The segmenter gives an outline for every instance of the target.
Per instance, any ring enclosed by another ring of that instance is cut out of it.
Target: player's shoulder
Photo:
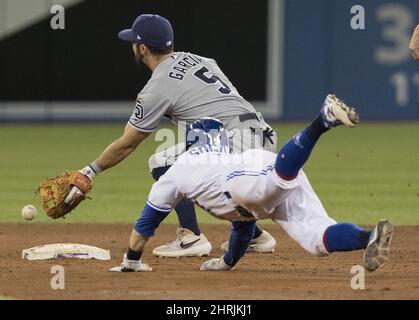
[[[165,96],[176,96],[189,87],[189,80],[196,70],[203,64],[214,63],[215,60],[190,52],[174,52],[173,54],[159,64],[153,72],[151,77],[140,93],[142,95],[151,93],[158,94]]]

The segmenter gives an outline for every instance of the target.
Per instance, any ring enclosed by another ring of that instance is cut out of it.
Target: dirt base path
[[[162,225],[148,247],[143,259],[154,268],[154,272],[146,273],[112,273],[107,270],[120,264],[122,255],[126,249],[131,225],[85,225],[0,224],[0,295],[23,299],[288,299],[419,299],[419,227],[396,227],[390,259],[383,268],[374,273],[366,273],[365,290],[353,290],[350,286],[352,276],[350,272],[352,265],[362,264],[362,251],[346,253],[335,253],[328,257],[321,258],[312,256],[295,244],[278,226],[270,225],[265,228],[276,237],[278,243],[274,254],[248,254],[233,272],[205,272],[199,271],[200,264],[209,258],[160,259],[150,255],[153,247],[174,240],[176,227],[172,225]],[[111,250],[112,261],[66,259],[39,261],[27,261],[21,259],[21,250],[35,246],[59,242],[68,242],[88,244]],[[225,225],[206,225],[201,229],[213,244],[212,258],[223,255],[219,247],[229,234],[229,227]],[[58,264],[65,267],[65,290],[52,290],[50,284],[52,275],[50,271],[52,266]]]

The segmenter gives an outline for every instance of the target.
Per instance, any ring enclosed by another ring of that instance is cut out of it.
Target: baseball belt
[[[242,122],[250,120],[259,120],[257,121],[262,122],[261,119],[261,115],[259,115],[255,113],[248,113],[240,115],[239,116],[239,120]]]
[[[257,120],[262,123],[264,123],[263,116],[259,113],[249,113],[245,114],[239,115],[239,120],[242,122],[249,120]],[[273,135],[273,130],[269,126],[264,129],[263,134],[263,147],[265,147],[266,141],[268,141],[272,144],[274,144],[274,142],[272,138],[274,134]],[[250,128],[254,134],[255,132],[256,134],[256,129],[254,128]]]

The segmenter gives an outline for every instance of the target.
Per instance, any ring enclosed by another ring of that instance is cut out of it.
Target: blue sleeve
[[[229,248],[227,252],[224,256],[224,261],[228,266],[234,266],[241,258],[246,252],[250,242],[254,235],[255,229],[256,221],[249,221],[243,222],[237,221],[233,221],[231,235],[229,241]]]
[[[171,212],[165,212],[157,210],[146,204],[142,212],[141,217],[137,221],[134,227],[137,232],[145,236],[149,237],[154,236],[155,232],[159,225],[167,216]]]

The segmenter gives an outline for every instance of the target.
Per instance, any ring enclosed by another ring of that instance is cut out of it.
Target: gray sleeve
[[[136,105],[134,110],[127,124],[139,131],[146,132],[153,132],[158,126],[162,117],[166,114],[171,105],[170,100],[163,96],[159,94],[150,92],[141,92],[138,96],[136,101]]]

